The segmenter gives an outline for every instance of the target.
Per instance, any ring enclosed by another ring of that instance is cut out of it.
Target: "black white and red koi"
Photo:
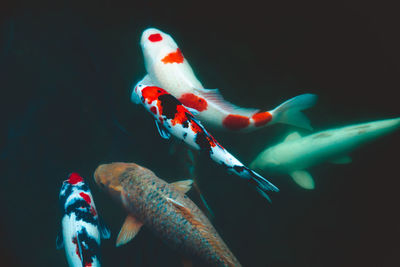
[[[175,97],[186,106],[197,110],[199,114],[195,116],[200,119],[206,126],[225,130],[247,132],[262,128],[277,123],[282,123],[296,126],[308,129],[311,129],[310,123],[308,119],[301,111],[311,107],[316,103],[316,95],[312,94],[301,94],[286,101],[274,109],[267,111],[263,110],[239,107],[225,100],[217,89],[205,89],[202,84],[197,78],[188,61],[175,41],[170,35],[155,28],[148,28],[143,33],[141,39],[141,46],[148,78],[157,86],[162,87]]]
[[[91,193],[89,188],[80,175],[76,173],[72,173],[67,180],[63,182],[59,197],[60,204],[63,215],[61,224],[62,230],[57,238],[57,248],[61,248],[64,246],[68,263],[72,267],[82,266],[83,267],[93,267],[100,266],[100,238],[110,238],[110,231],[100,221]]]
[[[132,101],[136,103],[141,102],[146,109],[152,114],[156,121],[156,124],[161,136],[166,139],[170,138],[171,134],[184,142],[192,148],[207,153],[212,160],[226,168],[228,171],[246,179],[255,184],[259,192],[265,197],[269,199],[265,191],[279,191],[278,188],[264,178],[245,166],[218,143],[215,139],[192,114],[195,110],[186,107],[173,96],[163,89],[159,87],[148,84],[148,81],[142,79],[135,87],[132,93]]]

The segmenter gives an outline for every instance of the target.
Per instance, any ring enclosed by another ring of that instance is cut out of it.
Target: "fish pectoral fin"
[[[63,242],[63,236],[61,231],[57,234],[56,241],[56,249],[62,249],[64,245]]]
[[[185,193],[187,192],[192,188],[193,180],[189,179],[185,180],[184,180],[171,183],[169,184],[175,189],[183,193]]]
[[[332,160],[330,160],[331,163],[338,164],[347,164],[352,162],[352,158],[350,156],[346,155]]]
[[[298,170],[290,173],[290,175],[295,182],[300,186],[305,189],[311,190],[315,188],[315,183],[313,178],[309,172],[300,170]]]
[[[125,220],[123,225],[119,233],[117,238],[116,245],[118,247],[127,243],[134,238],[141,228],[143,224],[142,222],[141,222],[133,216],[132,215],[128,215]]]
[[[284,141],[284,142],[296,140],[301,138],[301,136],[298,132],[294,132],[292,133],[287,136],[286,137]]]
[[[100,234],[102,239],[109,239],[111,235],[110,229],[107,226],[104,222],[104,221],[99,215],[98,220],[98,226],[100,230]]]
[[[170,133],[166,130],[164,126],[163,126],[157,121],[155,121],[158,131],[161,137],[165,139],[169,139],[171,137]]]

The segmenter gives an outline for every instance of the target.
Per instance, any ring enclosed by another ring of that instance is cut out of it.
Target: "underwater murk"
[[[351,0],[345,3],[309,1],[269,2],[242,2],[112,1],[59,2],[43,1],[6,2],[2,8],[0,20],[0,72],[2,128],[1,132],[0,159],[2,169],[0,240],[1,266],[185,266],[373,266],[399,266],[400,236],[398,154],[400,144],[398,91],[399,81],[400,44],[396,34],[399,22],[395,8],[388,5]]]

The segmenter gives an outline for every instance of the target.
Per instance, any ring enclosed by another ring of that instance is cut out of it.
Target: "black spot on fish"
[[[237,172],[240,173],[244,171],[246,169],[244,168],[246,167],[242,166],[235,165],[234,167],[233,165],[233,169]]]
[[[76,218],[76,220],[82,220],[86,222],[91,224],[96,225],[98,224],[97,217],[95,218],[91,212],[90,210],[91,208],[90,204],[88,204],[85,200],[81,199],[77,199],[65,208],[65,214],[69,216],[73,213],[75,214]]]
[[[211,155],[213,153],[211,147],[210,143],[208,139],[208,136],[204,133],[206,132],[200,132],[196,134],[195,140],[196,144],[198,144],[200,148],[201,152],[206,152]]]
[[[184,133],[183,136],[184,140],[187,136],[187,133]]]
[[[164,116],[166,116],[167,119],[174,119],[177,112],[177,106],[181,105],[181,103],[173,96],[169,94],[160,95],[158,99],[160,100],[162,108],[162,112]]]
[[[82,230],[77,233],[77,241],[79,240],[82,255],[83,259],[81,259],[83,263],[83,266],[87,266],[94,262],[95,257],[96,258],[100,261],[100,249],[98,244],[94,238],[90,236],[86,229],[84,227]]]

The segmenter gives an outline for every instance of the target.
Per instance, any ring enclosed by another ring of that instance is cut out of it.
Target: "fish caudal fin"
[[[312,130],[309,119],[304,115],[301,111],[314,106],[317,100],[317,96],[314,94],[303,94],[292,98],[286,101],[271,111],[270,112],[272,115],[274,122],[277,122],[291,125],[309,130]]]
[[[265,198],[270,202],[271,202],[271,200],[267,194],[268,191],[279,192],[279,189],[274,185],[266,179],[257,173],[250,169],[249,170],[246,166],[245,170],[249,173],[250,177],[250,181],[255,185],[258,192]]]

